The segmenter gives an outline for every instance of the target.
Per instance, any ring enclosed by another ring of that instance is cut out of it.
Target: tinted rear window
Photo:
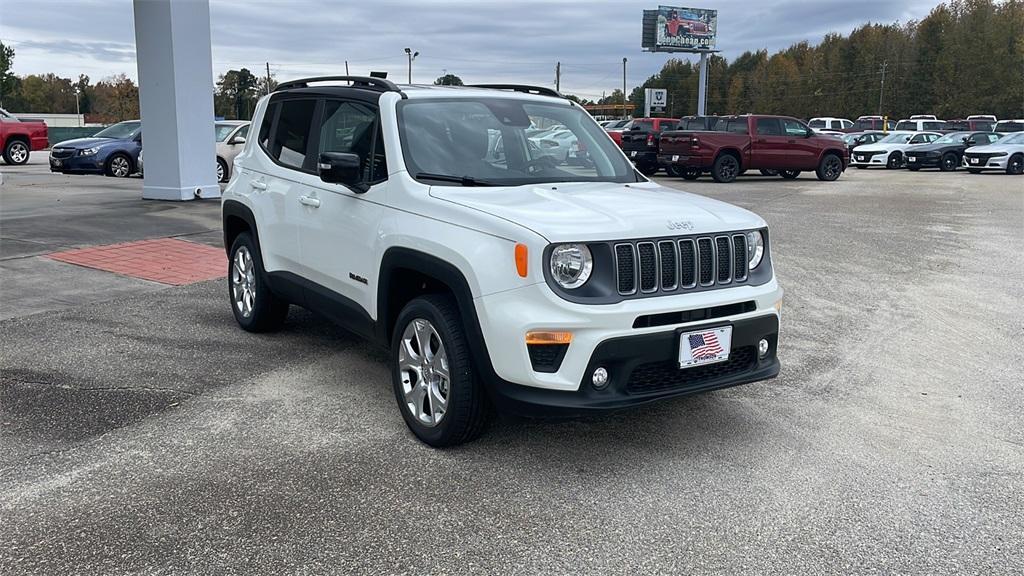
[[[270,154],[282,164],[296,168],[302,168],[306,162],[306,156],[311,124],[317,100],[309,99],[301,100],[287,100],[282,103],[270,149]]]
[[[644,131],[653,131],[653,127],[654,125],[652,121],[640,121],[634,120],[632,126],[629,128]]]
[[[741,119],[731,119],[726,122],[723,131],[734,133],[744,134],[748,134],[748,123],[746,117]]]

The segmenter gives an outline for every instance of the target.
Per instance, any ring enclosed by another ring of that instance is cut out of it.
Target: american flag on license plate
[[[711,331],[702,333],[689,335],[689,342],[691,350],[691,355],[694,360],[710,357],[715,357],[723,352],[715,332]]]

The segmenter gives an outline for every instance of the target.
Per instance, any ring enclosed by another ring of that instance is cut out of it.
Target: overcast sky
[[[267,61],[278,80],[313,75],[342,74],[348,61],[352,74],[384,69],[394,79],[405,80],[407,46],[421,53],[413,65],[413,81],[430,82],[447,70],[470,82],[510,81],[553,86],[555,62],[562,61],[562,91],[592,98],[621,85],[621,59],[628,57],[627,75],[630,88],[658,71],[669,55],[643,53],[640,48],[642,9],[657,7],[658,2],[533,0],[496,2],[404,0],[400,1],[210,0],[214,76],[230,68],[246,67],[259,74]],[[119,72],[137,78],[131,0],[0,0],[0,40],[16,49],[14,72],[20,75],[50,72],[70,78],[85,73],[94,81]],[[718,10],[719,48],[730,59],[747,50],[766,48],[773,51],[801,40],[818,42],[827,32],[847,33],[868,20],[886,23],[922,19],[939,2],[935,0],[740,0],[694,1],[692,5]]]

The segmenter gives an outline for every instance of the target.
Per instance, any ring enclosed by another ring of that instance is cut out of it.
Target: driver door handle
[[[301,204],[315,208],[318,208],[321,204],[319,199],[314,197],[308,196],[300,196],[299,201]]]
[[[254,181],[250,181],[250,185],[253,189],[260,190],[266,190],[267,186],[264,182],[260,181],[252,180]]]

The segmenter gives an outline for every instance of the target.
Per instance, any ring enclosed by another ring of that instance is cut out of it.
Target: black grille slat
[[[51,156],[58,159],[64,159],[69,158],[74,155],[75,149],[59,148],[55,148],[51,150]]]
[[[636,292],[635,263],[635,259],[632,244],[618,244],[615,248],[617,275],[617,288],[620,294],[630,294]]]
[[[716,260],[717,279],[718,283],[730,283],[732,274],[732,263],[731,244],[728,237],[720,236],[715,239],[717,262]]]
[[[699,271],[699,281],[701,285],[711,285],[714,281],[714,263],[713,244],[710,238],[701,238],[697,240]]]
[[[654,244],[649,242],[642,242],[637,245],[638,259],[639,263],[640,289],[643,292],[652,292],[658,289],[658,281],[657,258]]]
[[[747,247],[746,236],[741,234],[733,236],[734,260],[734,271],[733,273],[734,281],[742,281],[746,279],[748,267]]]
[[[691,288],[695,286],[697,277],[695,243],[691,240],[684,240],[679,242],[680,258],[680,282],[682,287],[687,288]]]
[[[756,352],[752,345],[731,350],[728,361],[681,369],[677,361],[656,362],[639,365],[631,373],[626,386],[627,392],[631,394],[640,394],[697,387],[714,380],[745,372],[754,367],[756,360]]]
[[[674,290],[678,287],[677,274],[677,259],[674,241],[663,241],[658,244],[659,249],[660,271],[661,269],[660,280],[662,290]]]

